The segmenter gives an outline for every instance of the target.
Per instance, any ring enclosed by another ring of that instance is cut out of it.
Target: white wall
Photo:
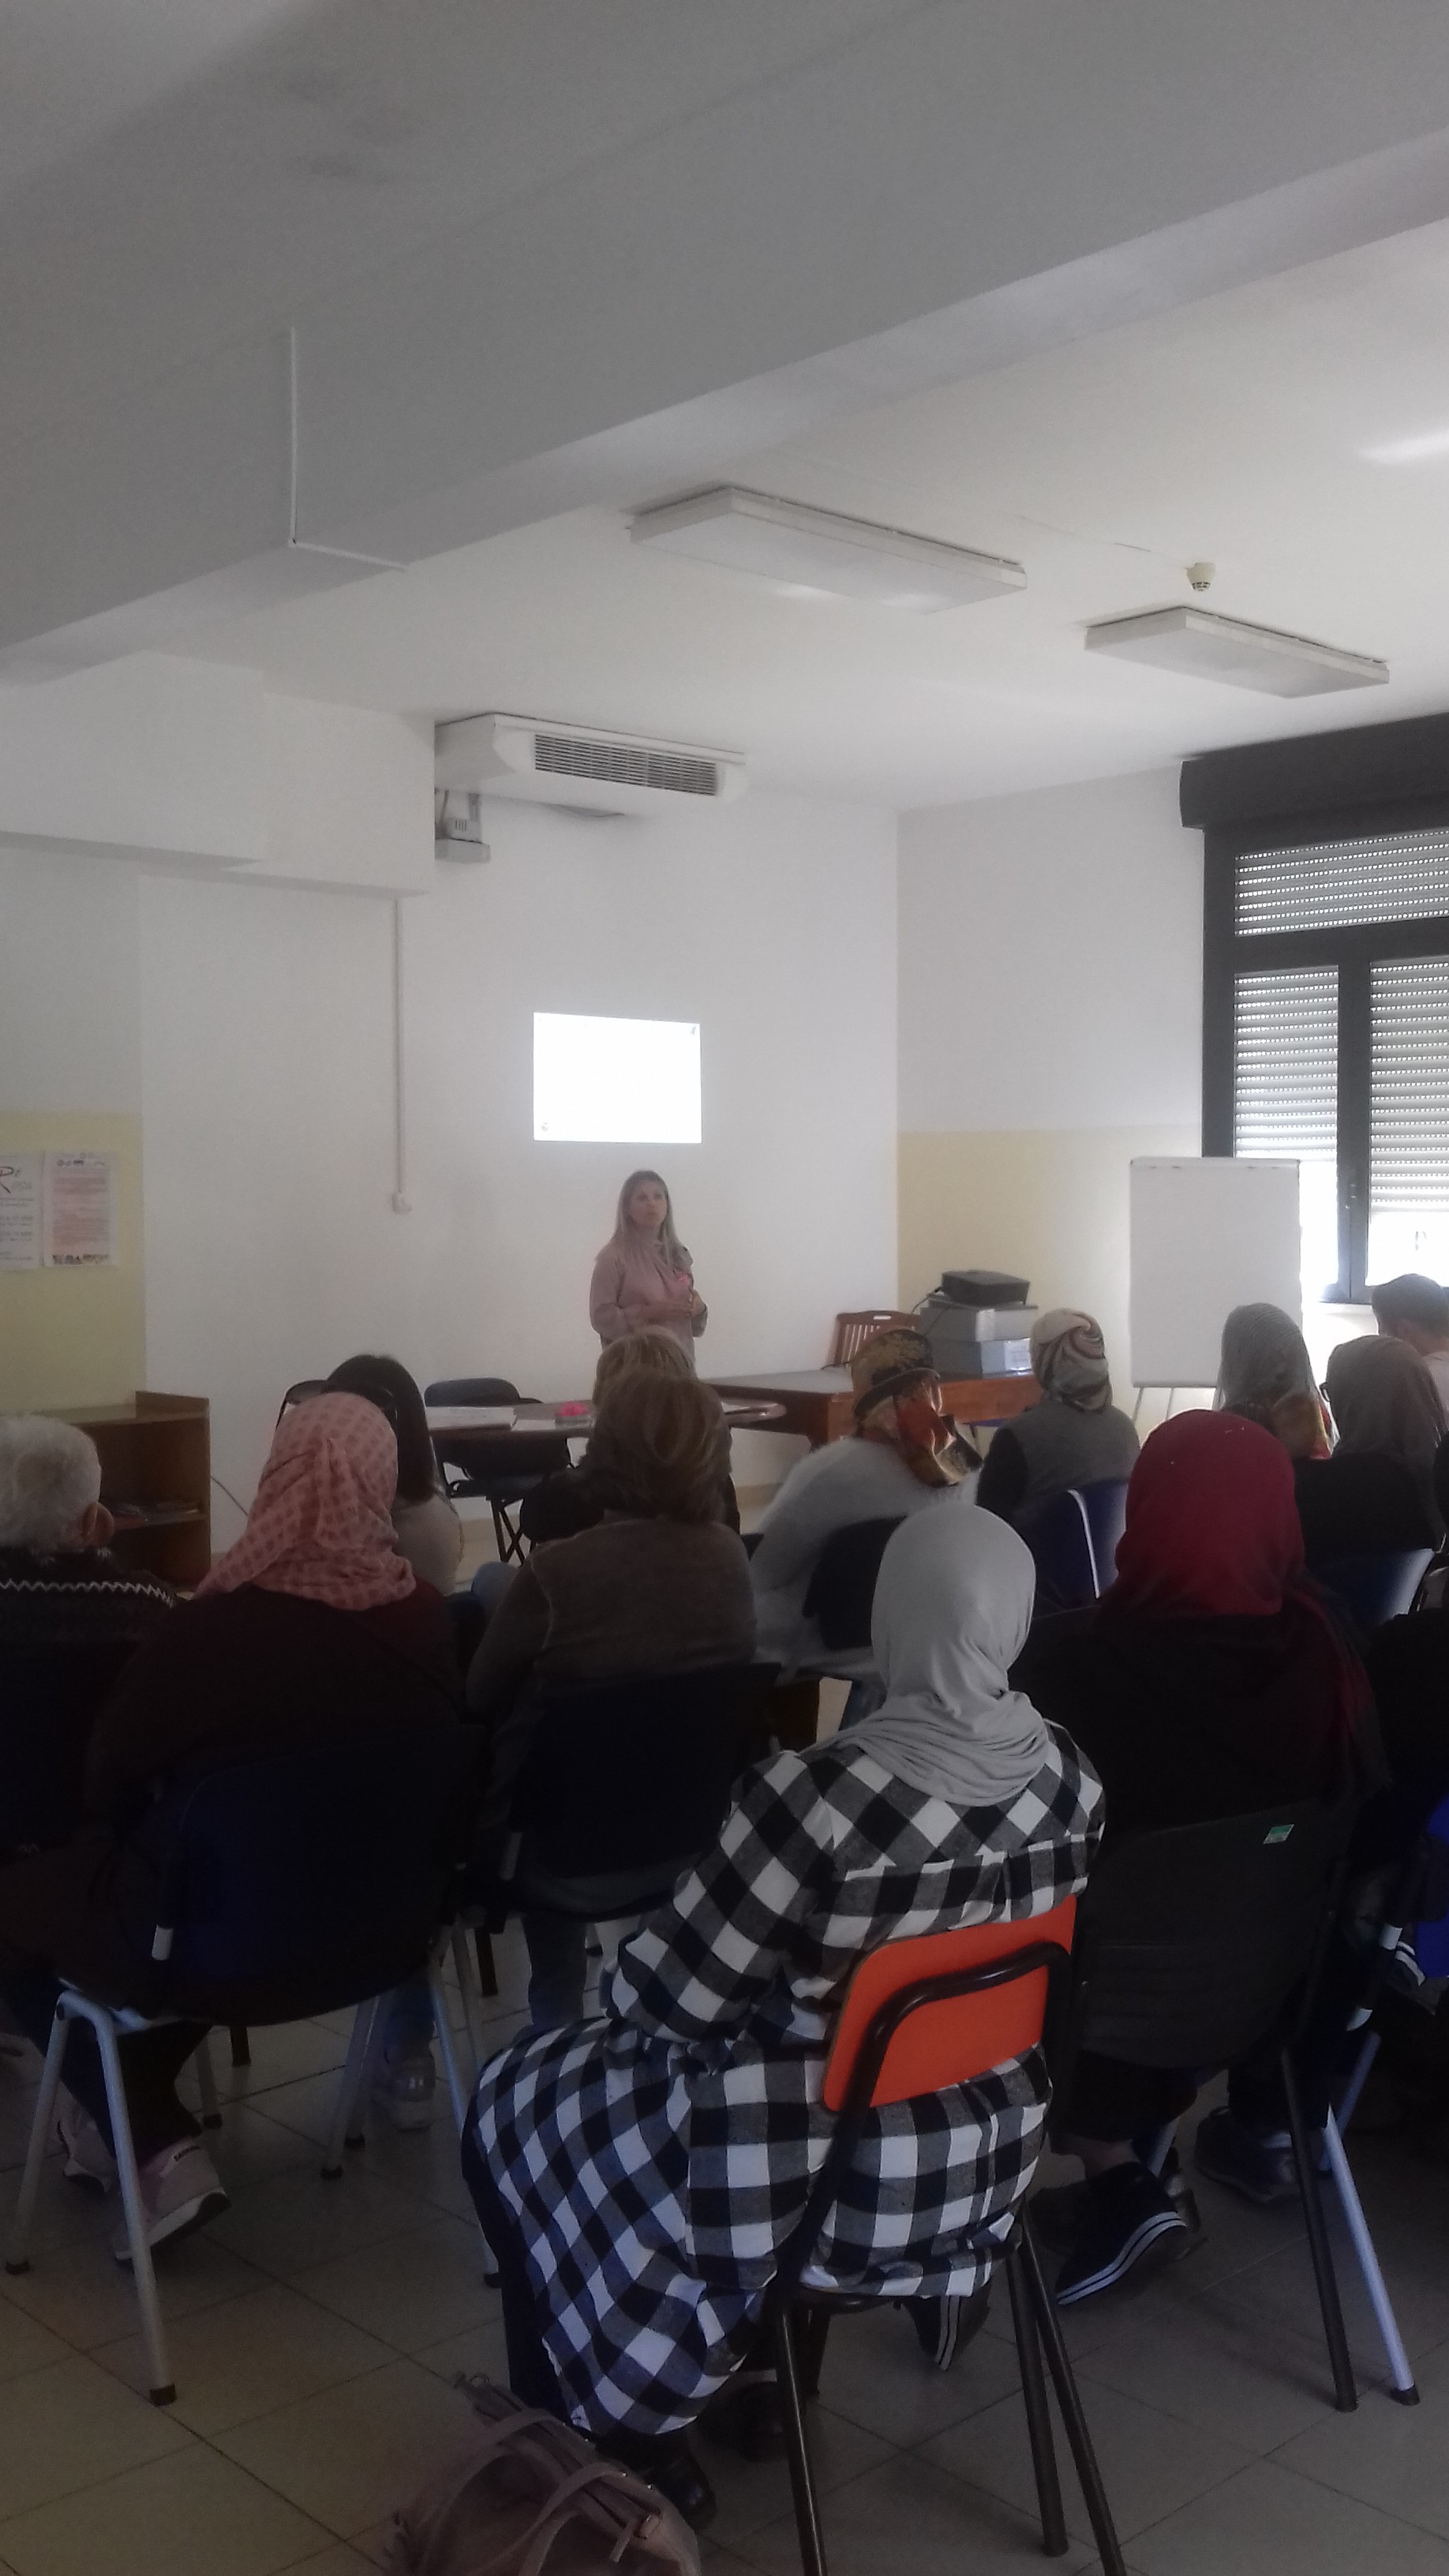
[[[1201,842],[1178,821],[1175,769],[912,814],[902,819],[900,871],[900,1253],[902,1297],[919,1297],[947,1266],[991,1265],[1027,1274],[1037,1304],[1081,1304],[1100,1317],[1119,1381],[1127,1374],[1128,1165],[1135,1154],[1197,1152],[1200,1138]]]
[[[589,1269],[628,1167],[655,1158],[665,1166],[713,1319],[701,1360],[719,1370],[818,1363],[835,1309],[895,1298],[895,827],[891,816],[863,809],[754,795],[721,812],[658,823],[605,823],[525,808],[491,807],[487,866],[439,868],[435,896],[404,905],[411,1215],[392,1213],[392,905],[243,882],[146,878],[141,885],[141,1006],[146,1159],[148,1348],[152,1382],[212,1397],[217,1472],[243,1499],[250,1493],[282,1387],[362,1346],[393,1349],[420,1377],[495,1369],[541,1395],[586,1392],[596,1347],[585,1313]],[[699,1020],[703,1033],[704,1143],[661,1150],[532,1142],[531,1017],[536,1008]],[[778,1444],[754,1440],[739,1465],[743,1482],[775,1468]]]
[[[0,1114],[102,1109],[132,1113],[141,1107],[139,1000],[136,978],[137,890],[134,870],[110,861],[57,855],[23,856],[0,850]]]
[[[1194,1124],[1200,1117],[1202,840],[1178,821],[1178,771],[1173,769],[912,813],[902,818],[900,878],[901,1000],[900,1111],[903,1131],[1112,1127],[1150,1120]]]

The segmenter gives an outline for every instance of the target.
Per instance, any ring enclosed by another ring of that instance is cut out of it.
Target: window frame
[[[1420,957],[1449,957],[1449,914],[1297,931],[1238,935],[1235,921],[1237,864],[1247,854],[1449,827],[1448,795],[1238,822],[1205,828],[1202,1049],[1202,1153],[1232,1157],[1235,1133],[1235,987],[1238,976],[1251,972],[1328,966],[1338,969],[1338,1060],[1337,1105],[1339,1276],[1324,1293],[1324,1303],[1367,1303],[1367,1256],[1371,1200],[1371,980],[1375,963]]]

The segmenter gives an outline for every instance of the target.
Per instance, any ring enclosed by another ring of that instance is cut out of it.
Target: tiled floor
[[[468,2409],[450,2383],[460,2369],[502,2374],[501,2334],[445,2113],[425,2136],[378,2130],[338,2184],[320,2181],[317,2156],[347,2029],[344,2016],[254,2035],[254,2068],[222,2077],[228,2104],[216,2153],[235,2203],[227,2218],[159,2263],[180,2396],[162,2413],[136,2393],[140,2364],[131,2291],[103,2242],[114,2215],[47,2174],[31,2274],[0,2280],[0,2575],[29,2576],[340,2576],[380,2565],[389,2514],[468,2426]],[[1152,2576],[1449,2576],[1449,2171],[1396,2143],[1360,2141],[1355,2161],[1424,2394],[1417,2411],[1390,2403],[1361,2298],[1347,2299],[1365,2393],[1351,2420],[1333,2414],[1307,2261],[1293,2211],[1256,2212],[1203,2184],[1207,2243],[1139,2298],[1074,2315],[1068,2333],[1130,2567]],[[893,2310],[845,2320],[834,2329],[816,2427],[833,2576],[994,2576],[1040,2563],[1005,2299],[949,2376],[926,2368],[905,2320]],[[721,2510],[704,2552],[707,2567],[789,2574],[797,2565],[784,2468],[748,2466],[705,2443]],[[0,2217],[8,2219],[36,2067],[0,2063]],[[1062,2448],[1073,2570],[1095,2564],[1087,2523]],[[501,2041],[515,2024],[521,1962],[512,1940],[500,1952],[505,1988],[491,2027]]]

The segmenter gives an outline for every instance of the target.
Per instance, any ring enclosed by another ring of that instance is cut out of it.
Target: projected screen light
[[[702,1136],[699,1027],[693,1023],[538,1013],[534,1015],[534,1140],[655,1144],[700,1142]]]

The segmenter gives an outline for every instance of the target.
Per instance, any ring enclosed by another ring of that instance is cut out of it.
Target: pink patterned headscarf
[[[360,1397],[340,1393],[313,1397],[285,1415],[277,1429],[244,1533],[198,1586],[198,1595],[231,1591],[244,1584],[312,1599],[339,1610],[363,1611],[407,1596],[416,1586],[412,1568],[397,1551],[390,1513],[397,1480],[397,1445],[391,1425],[376,1407]]]

